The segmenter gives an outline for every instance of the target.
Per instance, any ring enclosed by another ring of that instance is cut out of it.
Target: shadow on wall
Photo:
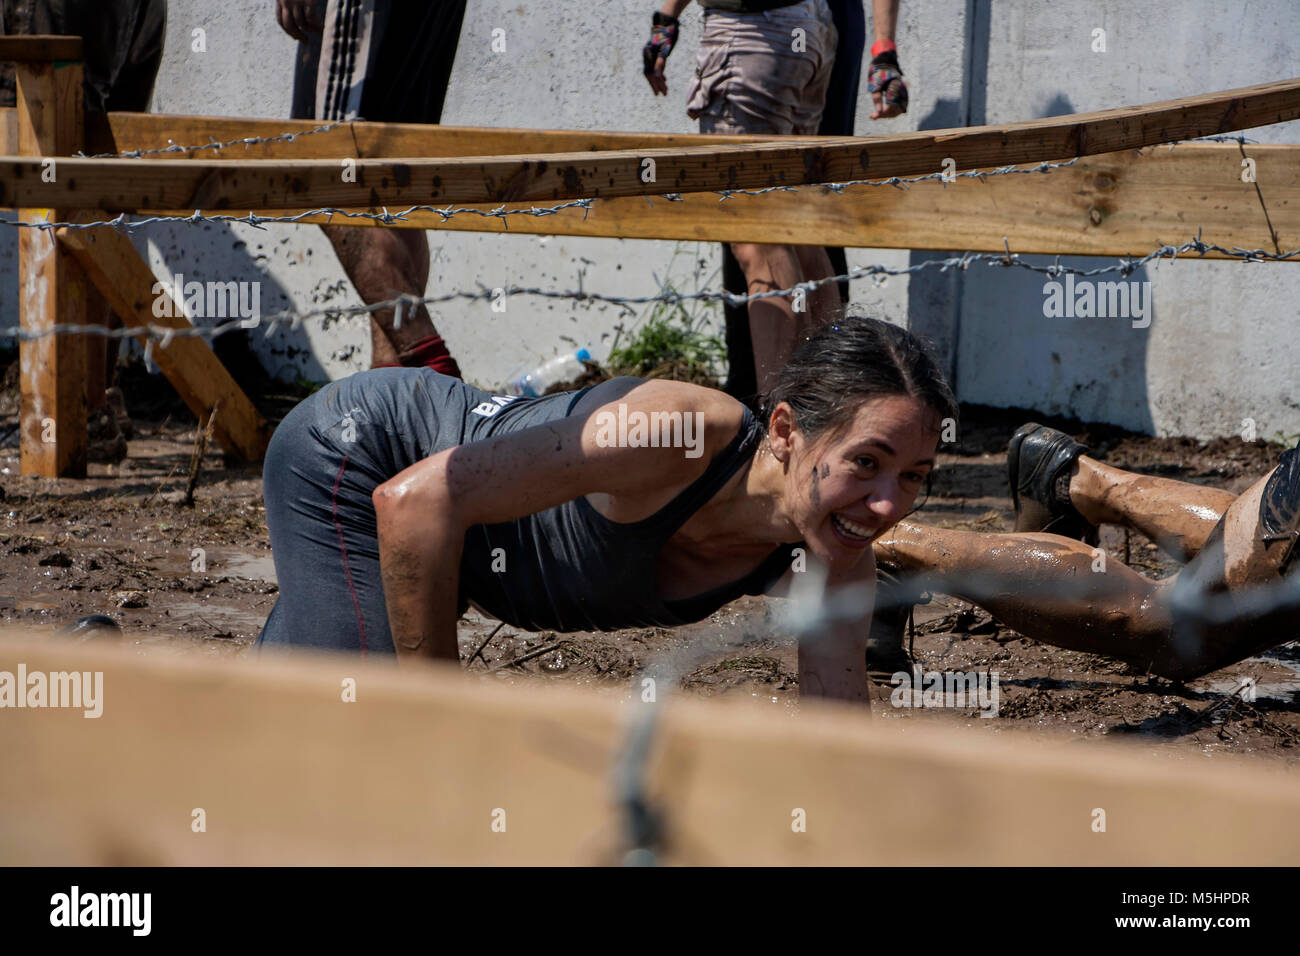
[[[1058,280],[1022,269],[981,268],[968,271],[962,278],[957,356],[962,400],[1001,407],[1023,406],[1086,420],[1105,421],[1147,434],[1155,433],[1147,385],[1147,360],[1151,323],[1156,317],[1151,295],[1153,286],[1145,266],[1125,276],[1113,272],[1090,279],[1063,276]],[[1092,257],[1060,257],[1061,265],[1086,271],[1116,264],[1112,259]],[[1044,118],[1076,112],[1068,98],[1057,93],[1033,118]],[[1024,261],[1043,267],[1054,263],[1055,256],[1025,256]]]
[[[134,234],[136,246],[151,264],[159,257],[170,275],[180,274],[185,282],[237,283],[255,299],[260,316],[268,316],[292,308],[304,311],[357,302],[351,283],[319,281],[303,302],[304,290],[289,291],[275,276],[286,267],[306,265],[321,246],[320,241],[308,244],[287,227],[253,231],[238,231],[228,223],[207,223],[199,225],[160,224],[140,229]],[[332,377],[318,356],[305,329],[279,328],[269,338],[259,329],[246,333],[249,348],[258,356],[270,376],[283,382],[301,378],[325,383]],[[346,360],[363,348],[362,333],[333,336],[327,341],[335,347],[331,359]],[[214,325],[228,320],[215,315],[191,315],[195,325]],[[312,320],[318,328],[342,321],[328,318]],[[146,243],[156,249],[156,256],[150,256]]]

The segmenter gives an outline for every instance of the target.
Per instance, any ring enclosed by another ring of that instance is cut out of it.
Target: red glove
[[[895,50],[889,49],[875,55],[870,63],[868,75],[868,87],[873,96],[876,109],[871,118],[881,118],[898,115],[906,112],[908,104],[908,91]]]

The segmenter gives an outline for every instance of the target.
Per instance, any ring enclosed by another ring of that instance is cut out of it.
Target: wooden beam
[[[177,337],[164,349],[154,343],[153,359],[201,424],[219,400],[222,408],[214,423],[214,437],[225,450],[250,462],[262,459],[268,441],[265,421],[204,340],[194,337]],[[155,294],[156,277],[128,239],[113,229],[80,230],[58,229],[56,239],[74,255],[91,281],[126,325],[135,328],[152,324],[177,329],[192,328],[182,303],[176,303],[166,291]]]
[[[581,152],[763,142],[818,142],[818,137],[794,137],[609,132],[580,130],[543,130],[343,121],[326,131],[288,140],[164,154],[174,158],[270,159],[355,157],[360,158],[445,157]],[[87,152],[94,154],[161,149],[176,145],[187,146],[306,133],[328,123],[315,120],[262,119],[115,112],[88,119]]]
[[[49,335],[20,342],[20,473],[48,477],[82,477],[86,474],[87,416],[85,396],[86,342],[81,336]],[[61,166],[64,156],[81,148],[83,124],[83,69],[80,63],[19,62],[15,68],[17,96],[17,134],[19,151],[28,156],[36,172],[26,207],[17,210],[20,221],[58,221],[70,213],[55,201],[44,201],[59,191],[58,181],[72,174]],[[86,324],[87,318],[85,279],[79,266],[58,247],[50,230],[25,228],[18,231],[20,327],[35,332],[61,324]]]
[[[1271,762],[1225,756],[1195,762],[1160,753],[1160,746],[1028,739],[1024,734],[995,734],[982,719],[969,728],[804,701],[797,716],[742,701],[673,698],[650,705],[572,686],[510,687],[445,666],[405,669],[352,656],[303,654],[238,661],[195,656],[140,657],[135,648],[77,646],[9,631],[0,642],[0,678],[73,671],[101,675],[101,716],[87,719],[82,708],[6,708],[0,715],[0,858],[10,865],[150,865],[583,864],[619,862],[623,827],[611,778],[631,721],[659,707],[644,791],[665,826],[666,863],[750,865],[1114,865],[1286,865],[1300,856],[1300,773]],[[806,814],[805,833],[792,828],[796,809]],[[1105,812],[1104,833],[1093,830],[1098,808]]]
[[[70,175],[51,185],[60,203],[102,210],[132,212],[153,207],[237,211],[300,208],[304,205],[347,207],[434,203],[547,202],[582,197],[607,197],[820,183],[936,172],[948,157],[961,169],[1034,162],[1116,151],[1300,118],[1300,80],[1290,80],[1139,106],[999,126],[912,133],[875,139],[827,138],[818,146],[782,142],[484,158],[385,160],[359,159],[352,168],[334,160],[68,160]],[[0,157],[0,205],[21,205],[42,194],[38,165],[30,160]],[[655,162],[653,180],[648,175],[647,159]]]
[[[1041,174],[959,179],[949,184],[929,180],[903,189],[887,187],[851,187],[840,194],[822,188],[735,196],[721,203],[714,193],[685,194],[679,202],[626,196],[543,216],[516,215],[500,218],[462,213],[444,220],[438,213],[417,211],[387,227],[456,231],[700,241],[752,241],[857,247],[1002,252],[1004,236],[1014,252],[1070,255],[1141,256],[1163,243],[1180,244],[1203,232],[1203,240],[1229,248],[1275,250],[1270,222],[1283,252],[1300,247],[1300,145],[1249,145],[1246,152],[1255,162],[1260,194],[1241,180],[1241,152],[1235,144],[1183,144],[1173,150],[1161,147],[1083,158],[1072,166]],[[383,225],[371,219],[313,216],[301,222],[365,227]],[[150,215],[189,215],[186,210],[147,210]],[[488,214],[501,206],[475,205],[467,207]],[[505,210],[527,210],[531,204],[504,204]],[[1270,210],[1266,220],[1259,195]]]
[[[83,61],[83,39],[79,36],[47,35],[8,35],[0,37],[0,62],[8,61],[18,63],[51,63],[59,61]]]

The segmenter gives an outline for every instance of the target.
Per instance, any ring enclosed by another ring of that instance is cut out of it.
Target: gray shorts
[[[735,13],[713,9],[706,11],[695,76],[688,95],[687,114],[699,120],[701,133],[744,134],[815,135],[822,116],[838,37],[826,0],[804,0],[798,4],[761,13]]]

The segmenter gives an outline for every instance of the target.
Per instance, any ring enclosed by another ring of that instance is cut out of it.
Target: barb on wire
[[[879,264],[857,267],[843,274],[801,283],[793,287],[748,294],[709,291],[683,292],[663,288],[653,295],[630,296],[528,287],[506,287],[498,292],[479,283],[477,291],[461,290],[421,298],[408,294],[376,303],[299,312],[291,308],[266,316],[233,320],[210,326],[196,326],[180,329],[152,324],[130,328],[109,329],[100,325],[59,324],[35,330],[18,327],[0,328],[0,335],[32,340],[55,334],[89,334],[114,339],[146,337],[157,340],[181,337],[200,337],[211,340],[234,330],[264,327],[268,336],[284,323],[295,329],[308,319],[358,316],[396,307],[432,306],[454,301],[487,301],[499,296],[530,296],[553,300],[567,300],[624,307],[654,303],[678,304],[692,301],[726,302],[738,305],[770,298],[792,296],[796,291],[854,279],[910,275],[932,268],[944,272],[953,269],[967,270],[972,263],[981,262],[991,267],[1016,268],[1055,278],[1068,273],[1084,278],[1115,273],[1126,276],[1149,262],[1163,258],[1173,259],[1186,252],[1206,253],[1212,251],[1243,262],[1284,261],[1300,256],[1300,248],[1284,255],[1260,250],[1230,249],[1202,241],[1199,236],[1178,246],[1164,245],[1139,259],[1120,257],[1115,265],[1084,269],[1061,265],[1058,261],[1046,266],[1028,262],[1018,253],[964,253],[949,258],[925,260],[905,267],[891,267]]]
[[[100,159],[122,158],[127,159],[134,159],[152,155],[179,153],[194,153],[206,150],[219,150],[238,145],[248,146],[277,142],[293,142],[298,138],[329,131],[343,124],[339,121],[318,126],[313,129],[279,134],[264,137],[258,136],[247,137],[221,142],[214,140],[206,144],[190,146],[174,144],[158,148],[132,150],[116,153],[106,153],[89,155],[79,152],[72,155],[79,158]]]

